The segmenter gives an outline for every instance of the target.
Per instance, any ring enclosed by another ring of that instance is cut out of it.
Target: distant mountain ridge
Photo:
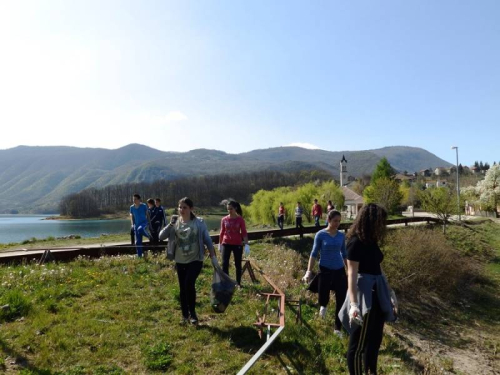
[[[198,149],[186,152],[165,152],[137,144],[131,144],[114,150],[95,148],[81,148],[62,146],[34,147],[22,146],[0,151],[0,195],[1,212],[16,210],[23,212],[55,212],[59,201],[65,195],[91,187],[100,187],[131,182],[151,182],[161,179],[176,179],[188,176],[257,171],[266,169],[288,171],[322,169],[331,172],[333,177],[338,179],[340,160],[344,154],[348,162],[348,174],[357,177],[363,174],[370,174],[380,159],[385,156],[396,170],[412,172],[427,168],[452,166],[447,162],[422,148],[399,146],[363,151],[350,151],[334,152],[322,150],[313,150],[296,147],[278,147],[251,151],[239,154],[229,154],[222,151],[203,149]]]

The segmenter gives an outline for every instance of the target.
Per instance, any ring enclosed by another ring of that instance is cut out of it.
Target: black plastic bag
[[[218,266],[214,266],[214,271],[212,284],[211,297],[211,304],[214,311],[218,313],[223,313],[227,307],[230,303],[236,286],[236,282],[231,279],[228,275],[223,272],[221,268],[217,265]]]

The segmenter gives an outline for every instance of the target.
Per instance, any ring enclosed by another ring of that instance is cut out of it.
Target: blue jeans
[[[148,239],[152,239],[151,238],[147,230],[148,226],[147,224],[141,224],[138,226],[134,225],[135,231],[135,239],[137,254],[138,257],[142,257],[143,255],[142,237],[144,236],[148,238]]]
[[[315,226],[319,227],[320,225],[320,216],[315,216],[314,218],[315,222]]]

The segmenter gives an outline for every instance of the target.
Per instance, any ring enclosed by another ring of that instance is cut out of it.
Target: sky
[[[266,1],[212,0],[202,1],[48,0],[40,1],[2,0],[0,7],[0,150],[22,145],[62,145],[84,147],[118,148],[131,143],[140,143],[165,151],[185,151],[198,148],[217,149],[232,153],[293,144],[334,151],[373,149],[393,145],[421,147],[450,162],[455,162],[455,152],[450,146],[458,146],[460,162],[470,165],[476,160],[499,162],[500,95],[500,2],[496,0],[466,1],[462,0],[326,1]]]

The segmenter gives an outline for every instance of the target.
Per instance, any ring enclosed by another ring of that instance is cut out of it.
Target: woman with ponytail
[[[239,286],[241,286],[242,265],[243,249],[243,241],[245,244],[245,255],[248,256],[250,252],[250,248],[248,242],[248,238],[245,221],[242,216],[242,212],[241,205],[237,202],[233,200],[228,200],[227,207],[228,215],[221,219],[221,228],[219,237],[220,245],[220,250],[222,254],[222,268],[225,273],[229,275],[229,261],[232,252],[234,254],[234,258],[236,271],[236,280]]]

